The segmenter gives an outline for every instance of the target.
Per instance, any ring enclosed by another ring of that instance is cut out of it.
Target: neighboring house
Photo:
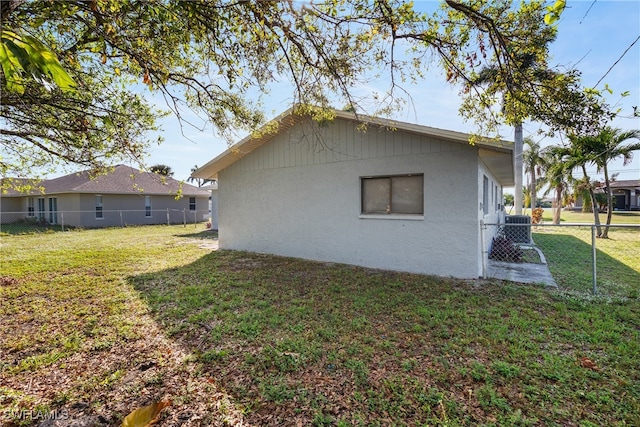
[[[611,182],[612,193],[613,197],[613,209],[619,211],[633,211],[640,210],[640,180],[622,180]],[[583,196],[578,194],[573,210],[582,210],[583,204]],[[606,195],[606,188],[603,183],[602,186],[595,188],[594,192],[597,194],[602,194]]]
[[[148,172],[142,172],[126,165],[117,165],[110,173],[92,178],[89,171],[70,174],[58,178],[42,181],[28,194],[10,191],[0,198],[0,211],[2,223],[30,220],[69,226],[94,228],[98,227],[168,223],[199,222],[208,220],[208,204],[209,192],[171,178]],[[175,198],[181,190],[181,198]]]
[[[568,208],[573,211],[582,211],[585,205],[585,194],[576,194],[574,203]],[[605,200],[604,198],[605,192],[602,187],[594,187],[594,193],[596,197],[597,202],[599,197],[601,200]],[[587,206],[589,206],[589,210],[591,213],[591,207],[590,196],[586,192],[586,198]]]
[[[337,111],[334,121],[318,123],[289,109],[261,130],[242,140],[193,173],[193,177],[218,180],[220,248],[251,251],[392,270],[475,279],[483,273],[483,253],[490,243],[482,240],[481,221],[497,223],[502,216],[502,189],[514,184],[513,143],[503,141],[484,141],[471,145],[467,134]],[[366,131],[359,130],[362,123],[367,125]]]
[[[632,210],[640,210],[640,180],[621,180],[611,182],[611,186],[614,200],[614,210],[623,210],[627,211]]]
[[[218,230],[218,185],[215,181],[210,184],[199,187],[199,188],[210,192],[209,201],[209,208],[211,227],[212,230]]]

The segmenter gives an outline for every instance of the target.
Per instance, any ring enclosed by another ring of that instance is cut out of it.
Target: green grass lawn
[[[8,224],[0,224],[0,236],[11,235],[32,234],[47,233],[51,233],[63,231],[61,225],[39,224],[39,223],[19,221],[21,222],[17,222]],[[66,227],[64,231],[68,231],[70,227]]]
[[[593,288],[592,269],[592,226],[567,226],[557,227],[544,225],[533,227],[533,238],[537,247],[542,250],[547,260],[549,268],[559,286],[564,289],[586,292]],[[609,228],[609,235],[607,239],[596,238],[596,276],[598,293],[606,296],[638,298],[640,291],[640,227],[614,227]]]
[[[594,224],[594,213],[586,213],[563,210],[561,213],[561,222],[568,223],[583,223]],[[640,224],[640,212],[632,211],[634,212],[620,212],[614,211],[612,214],[612,224]],[[543,215],[543,222],[551,223],[553,219],[552,217],[553,211],[551,208],[545,208]],[[600,222],[604,224],[606,221],[607,213],[599,213]],[[528,208],[524,214],[530,215],[530,211]]]
[[[129,411],[157,400],[173,401],[162,415],[162,424],[170,425],[475,426],[479,425],[612,426],[640,425],[640,302],[636,299],[603,299],[506,283],[465,281],[397,273],[234,251],[213,251],[205,245],[212,235],[181,227],[157,226],[2,237],[0,241],[0,424],[5,425],[38,425],[24,414],[34,411],[63,414],[98,425],[118,425]]]

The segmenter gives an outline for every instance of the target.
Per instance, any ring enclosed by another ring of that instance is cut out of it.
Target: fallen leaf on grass
[[[594,371],[599,371],[599,368],[595,362],[590,359],[586,357],[581,357],[579,360],[582,367],[590,369]]]
[[[172,403],[169,401],[160,401],[144,407],[136,409],[127,416],[123,421],[121,427],[144,427],[151,426],[157,423],[160,412]]]

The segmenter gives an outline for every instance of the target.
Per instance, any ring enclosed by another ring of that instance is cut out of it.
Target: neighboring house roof
[[[42,181],[36,179],[14,178],[3,178],[0,182],[0,197],[17,197],[21,196],[42,194]]]
[[[125,165],[116,165],[113,170],[105,175],[100,175],[92,178],[90,171],[85,171],[66,175],[55,179],[44,180],[39,184],[45,189],[44,194],[77,193],[110,194],[134,194],[157,195],[176,195],[181,188],[183,196],[208,196],[209,192],[194,186],[180,182],[170,177],[166,177],[152,172],[144,172]],[[13,191],[7,195],[22,196],[26,194]],[[37,191],[30,194],[41,194]]]
[[[640,180],[620,180],[618,181],[614,181],[610,183],[611,188],[639,188],[640,186]]]
[[[219,172],[239,160],[259,147],[269,142],[278,134],[286,131],[308,118],[308,116],[296,113],[296,106],[287,110],[253,134],[246,137],[201,167],[191,175],[196,178],[216,179]],[[469,145],[471,136],[466,133],[446,130],[388,119],[378,118],[343,111],[335,110],[336,118],[344,119],[358,123],[364,123],[371,127],[376,126],[383,129],[399,130],[415,134],[430,136],[447,141]],[[479,150],[479,155],[503,185],[514,185],[514,170],[512,161],[505,161],[505,153],[511,158],[513,151],[513,143],[508,141],[481,139],[474,144]]]

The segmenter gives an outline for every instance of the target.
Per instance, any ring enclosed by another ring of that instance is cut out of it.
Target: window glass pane
[[[147,217],[151,217],[151,196],[145,196],[145,216]]]
[[[390,209],[390,202],[389,198],[390,194],[390,179],[387,177],[383,178],[362,178],[362,213],[389,213],[387,209]]]
[[[102,201],[102,196],[100,195],[96,195],[95,197],[95,201],[96,207],[95,205],[96,214],[96,218],[103,218],[102,209],[103,208]]]
[[[415,176],[397,176],[391,178],[392,186],[392,212],[403,214],[423,214],[423,175],[417,175]]]
[[[488,193],[489,189],[489,184],[487,176],[483,176],[483,195],[482,193],[483,201],[483,212],[484,214],[488,214],[489,210],[489,206],[488,205],[489,201],[489,197]]]
[[[45,198],[39,198],[38,201],[38,216],[41,221],[44,221],[45,219]]]
[[[57,224],[57,198],[49,198],[49,222],[52,224]]]

